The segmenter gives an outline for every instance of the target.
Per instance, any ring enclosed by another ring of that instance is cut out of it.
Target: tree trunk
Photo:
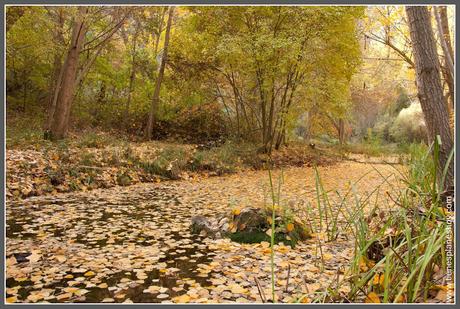
[[[23,103],[22,112],[25,113],[26,109],[27,92],[27,80],[25,80],[23,84]]]
[[[418,95],[424,115],[425,121],[427,125],[429,142],[433,142],[439,135],[442,143],[440,146],[439,161],[434,163],[438,164],[438,183],[440,182],[444,167],[449,163],[445,182],[447,189],[454,185],[454,167],[453,160],[448,162],[449,155],[453,148],[453,141],[451,132],[449,126],[449,117],[447,109],[447,105],[444,100],[442,86],[440,76],[440,67],[429,12],[426,6],[406,6],[406,12],[408,17],[410,33],[415,61]]]
[[[169,42],[170,32],[171,26],[174,10],[174,6],[169,7],[169,13],[166,30],[164,48],[159,71],[155,86],[150,113],[149,112],[149,117],[147,127],[145,133],[145,137],[148,141],[152,138],[152,134],[153,126],[157,112],[159,104],[159,98],[163,76],[167,59],[167,54]]]
[[[343,119],[339,119],[338,122],[337,126],[339,142],[340,145],[344,145],[345,141],[345,121]]]
[[[303,136],[306,143],[310,143],[311,136],[312,136],[311,132],[312,124],[312,113],[311,111],[307,111],[305,114],[305,125],[304,123],[305,131],[304,136]]]
[[[45,135],[45,140],[48,136],[47,135],[50,129],[52,121],[56,106],[57,96],[57,89],[61,83],[62,79],[62,53],[59,51],[55,51],[54,58],[53,66],[53,70],[52,74],[50,78],[48,103],[47,110],[47,117],[46,122],[44,127]],[[64,23],[63,9],[59,6],[57,14],[56,28],[54,32],[54,39],[56,44],[64,44],[65,40],[63,31]]]
[[[79,54],[82,48],[86,32],[86,26],[84,20],[87,8],[83,7],[79,7],[78,14],[73,24],[73,28],[71,42],[68,52],[61,71],[62,79],[56,90],[56,106],[52,119],[50,129],[50,139],[61,139],[65,137],[68,129],[68,121],[72,103],[76,87]]]
[[[439,11],[441,22],[443,34],[448,50],[449,53],[452,60],[453,61],[455,57],[454,58],[454,54],[451,40],[449,26],[447,12],[447,7],[445,6],[441,6],[440,8],[439,6]]]
[[[441,7],[434,6],[434,12],[436,20],[439,37],[444,57],[444,67],[442,71],[443,75],[448,87],[448,94],[450,105],[449,103],[450,107],[453,111],[454,105],[454,62],[453,51],[451,43],[448,22],[447,13],[447,9],[445,6]]]

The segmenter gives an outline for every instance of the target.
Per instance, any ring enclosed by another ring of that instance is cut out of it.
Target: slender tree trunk
[[[155,86],[150,113],[149,112],[149,117],[147,127],[145,132],[145,136],[149,141],[152,137],[153,126],[157,112],[159,104],[159,98],[163,76],[164,75],[165,67],[167,59],[167,55],[169,42],[171,25],[173,17],[174,11],[174,6],[169,7],[169,13],[166,30],[164,48],[159,71]]]
[[[25,80],[23,84],[23,103],[22,112],[25,113],[26,109],[27,90],[27,80]]]
[[[448,94],[450,105],[450,107],[453,111],[454,105],[454,60],[452,47],[450,37],[447,15],[447,9],[444,5],[443,7],[434,6],[433,10],[434,10],[439,37],[444,57],[444,62],[445,66],[442,70],[443,75],[448,87]]]
[[[454,54],[450,35],[450,31],[449,26],[447,12],[447,7],[445,6],[441,6],[440,8],[439,6],[439,11],[441,22],[443,34],[451,59],[454,61]]]
[[[74,20],[71,42],[66,58],[62,67],[62,79],[59,85],[56,89],[56,105],[50,128],[50,139],[61,139],[65,137],[68,127],[68,123],[72,102],[76,88],[76,84],[78,65],[79,54],[82,48],[86,32],[86,26],[84,20],[87,10],[85,7],[79,7],[79,10],[75,22]]]
[[[286,131],[286,123],[284,119],[282,119],[281,122],[280,128],[278,133],[275,145],[275,149],[278,150],[279,150],[281,146],[285,143]]]
[[[336,126],[338,133],[339,143],[340,145],[344,145],[345,141],[345,123],[344,119],[339,119]]]
[[[440,76],[440,67],[429,13],[426,6],[406,6],[406,12],[408,17],[410,33],[414,53],[418,95],[424,115],[425,121],[427,125],[429,142],[433,142],[440,135],[441,141],[438,165],[438,181],[441,179],[442,173],[445,166],[449,163],[445,183],[447,188],[453,187],[454,177],[454,167],[453,160],[448,162],[449,155],[453,148],[453,141],[451,132],[449,126],[449,117],[447,109],[447,105],[444,100],[442,86]]]
[[[158,30],[158,34],[155,39],[154,52],[155,57],[157,56],[158,52],[159,44],[162,31],[163,33],[164,20],[165,14],[167,10],[166,7],[162,12],[161,16]]]
[[[312,113],[311,111],[307,111],[305,115],[305,131],[304,138],[307,143],[309,143],[311,138],[311,113]]]
[[[57,89],[60,85],[62,80],[62,55],[60,51],[55,51],[53,66],[53,74],[52,72],[49,88],[49,94],[47,110],[47,117],[44,128],[45,134],[45,139],[47,139],[48,135],[51,125],[56,106],[57,98]],[[64,22],[63,10],[59,6],[56,27],[54,34],[54,39],[57,44],[64,44],[65,41],[63,32]]]

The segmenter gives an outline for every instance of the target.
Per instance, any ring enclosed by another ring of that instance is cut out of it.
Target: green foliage
[[[187,157],[185,152],[182,148],[171,146],[164,149],[156,156],[154,160],[145,161],[141,159],[135,158],[135,164],[142,168],[145,171],[153,175],[158,175],[172,179],[178,179],[179,173],[184,170],[187,163]]]
[[[237,143],[232,141],[228,141],[220,146],[211,148],[206,150],[199,150],[194,153],[189,163],[192,170],[204,170],[213,171],[220,174],[235,172],[238,167],[246,166],[247,167],[260,167],[261,163],[261,159],[257,153],[257,149],[253,145],[246,143]]]
[[[408,172],[405,177],[404,180],[408,186],[408,188],[420,193],[427,192],[431,192],[433,189],[433,185],[436,181],[436,173],[434,173],[435,168],[433,158],[430,154],[430,149],[424,144],[411,144],[408,149],[409,153],[408,159],[404,162],[408,167]]]
[[[243,133],[247,139],[251,138],[269,148],[273,146],[275,139],[292,129],[302,109],[315,103],[335,114],[345,115],[348,99],[348,84],[352,74],[359,63],[359,49],[355,35],[355,22],[362,12],[361,8],[301,7],[197,7],[191,9],[192,14],[185,24],[183,30],[173,43],[173,53],[179,54],[184,45],[191,46],[181,57],[198,66],[208,65],[213,75],[220,74],[222,81],[216,85],[222,98],[234,132],[238,134]],[[257,136],[252,132],[260,129],[262,133]],[[278,110],[274,115],[268,112],[273,109]],[[278,87],[286,91],[273,91]],[[257,117],[263,122],[256,122]]]
[[[341,197],[342,202],[351,205],[343,214],[355,239],[355,253],[348,272],[344,275],[351,284],[351,290],[346,296],[347,301],[359,301],[371,293],[375,293],[382,303],[395,302],[427,302],[430,290],[438,283],[436,277],[446,272],[445,253],[445,245],[448,234],[454,231],[447,229],[447,214],[437,194],[435,185],[436,173],[430,151],[437,152],[436,147],[428,148],[422,144],[414,144],[409,147],[410,151],[407,173],[395,169],[395,174],[401,176],[404,187],[392,186],[390,191],[384,193],[380,185],[365,196],[359,196],[356,189],[362,178],[350,185],[350,189]],[[381,208],[377,202],[383,194],[390,196],[395,204],[390,213],[387,208]],[[343,281],[339,282],[319,299],[333,299],[338,296]],[[387,183],[387,178],[382,177],[382,185]]]
[[[79,138],[78,144],[77,146],[81,148],[102,148],[122,142],[123,141],[117,138],[112,135],[93,132],[88,132],[88,133],[84,135],[80,140]]]
[[[247,232],[249,231],[240,231],[233,233],[229,234],[230,240],[241,243],[250,243],[248,244],[264,242],[262,241],[270,242],[271,237],[264,232],[258,231]],[[281,243],[292,246],[296,246],[294,240],[285,238],[287,235],[283,233],[275,233],[275,237],[274,240],[276,244]]]
[[[251,232],[245,231],[237,231],[239,232],[232,233],[229,235],[231,240],[236,242],[243,243],[248,243],[250,244],[255,243],[259,243],[263,241],[270,241],[270,236],[265,233],[266,232],[260,231],[255,231]],[[277,241],[283,241],[281,240],[277,239],[279,240]]]
[[[325,112],[335,117],[349,117],[349,87],[351,77],[359,65],[360,51],[356,33],[356,22],[364,15],[361,7],[250,7],[192,7],[180,9],[172,33],[169,59],[161,92],[157,118],[162,125],[157,126],[155,132],[157,139],[175,135],[197,142],[229,136],[255,143],[266,151],[278,146],[295,126],[300,114],[315,105],[321,114]],[[126,131],[138,136],[143,130],[152,100],[153,89],[158,69],[158,61],[165,32],[160,30],[160,25],[165,23],[164,7],[135,8],[118,33],[104,44],[78,88],[72,112],[73,127],[99,127]],[[76,13],[76,8],[54,8],[34,7],[23,12],[7,33],[7,65],[8,107],[16,112],[23,110],[45,110],[51,101],[60,66],[68,46],[72,19]],[[90,45],[109,27],[110,18],[92,7],[89,11],[90,20],[85,40]],[[101,147],[104,143],[88,137],[87,143],[92,147]],[[51,31],[36,31],[47,28]],[[85,51],[82,60],[88,56]]]
[[[84,166],[93,166],[96,162],[95,158],[95,154],[89,151],[85,150],[80,155],[80,164]]]
[[[37,106],[37,99],[43,102],[44,96],[48,90],[49,80],[52,74],[53,53],[48,52],[52,49],[59,53],[62,49],[53,38],[51,31],[45,31],[42,29],[49,29],[53,27],[53,23],[47,15],[44,7],[36,6],[29,8],[7,33],[6,54],[7,52],[6,63],[7,92],[8,96],[7,107],[17,110],[26,111]]]
[[[35,145],[45,146],[50,144],[49,142],[43,141],[42,122],[42,117],[35,117],[28,115],[23,115],[21,116],[13,117],[9,117],[7,121],[6,136],[6,143],[8,149],[19,147],[25,147]]]
[[[176,128],[175,132],[181,136],[185,137],[188,141],[199,142],[213,140],[217,140],[225,135],[225,126],[221,107],[217,104],[202,104],[198,105],[195,105],[189,108],[185,108],[176,115],[173,121]]]

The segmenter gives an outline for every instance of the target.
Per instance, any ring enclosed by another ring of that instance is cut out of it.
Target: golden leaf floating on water
[[[55,258],[57,260],[61,263],[65,262],[67,259],[64,255],[56,255]]]
[[[17,297],[15,296],[10,297],[6,298],[6,302],[9,303],[13,303],[17,301]]]
[[[176,297],[173,299],[175,303],[188,303],[191,299],[190,295],[184,294],[183,295]]]
[[[237,284],[235,284],[228,287],[230,288],[232,293],[237,294],[242,294],[247,292],[247,289],[244,288]]]

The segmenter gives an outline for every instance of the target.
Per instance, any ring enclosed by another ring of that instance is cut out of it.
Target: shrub
[[[226,131],[221,108],[218,104],[211,103],[209,104],[205,104],[195,105],[190,108],[185,109],[178,114],[173,123],[175,129],[175,133],[190,142],[199,142],[213,140],[217,140],[224,136]]]
[[[401,111],[390,128],[390,134],[393,139],[400,142],[417,142],[426,141],[427,137],[426,127],[422,110],[420,104],[413,103],[409,107],[402,110]]]
[[[184,170],[187,164],[187,155],[184,149],[179,147],[169,146],[162,150],[153,161],[143,161],[137,160],[137,165],[139,166],[146,172],[153,175],[158,175],[172,179],[178,179],[181,171]]]
[[[92,166],[96,161],[95,154],[91,152],[85,151],[80,154],[79,162],[81,165],[88,166]]]
[[[248,144],[237,144],[231,141],[229,141],[221,146],[212,148],[207,150],[200,150],[195,152],[190,162],[190,166],[192,170],[205,170],[214,171],[219,174],[235,172],[239,166],[256,166],[261,163],[257,155],[255,146]]]

